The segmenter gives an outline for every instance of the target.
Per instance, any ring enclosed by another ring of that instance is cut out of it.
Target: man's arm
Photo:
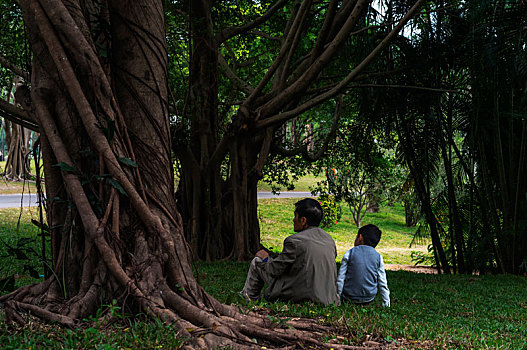
[[[386,275],[384,263],[382,256],[380,258],[380,263],[378,273],[378,291],[381,296],[382,300],[382,305],[388,307],[390,307],[390,292],[388,288],[387,280]]]
[[[296,258],[296,249],[295,244],[291,238],[289,237],[284,240],[284,246],[282,252],[277,257],[266,262],[259,263],[260,267],[273,277],[277,277],[283,274],[285,270],[295,262]]]
[[[339,296],[340,296],[342,292],[348,264],[349,257],[351,252],[351,250],[347,250],[342,259],[341,264],[338,275],[337,282],[337,292]]]

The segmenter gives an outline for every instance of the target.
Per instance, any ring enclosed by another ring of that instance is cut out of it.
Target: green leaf
[[[127,165],[138,168],[138,164],[129,158],[117,158],[119,162],[123,163],[123,164]]]
[[[103,180],[111,176],[111,174],[103,174],[101,175],[94,175],[95,179],[98,180]]]
[[[109,179],[109,183],[115,188],[122,194],[126,196],[127,196],[127,194],[126,192],[119,182],[118,182],[114,179]]]
[[[61,162],[57,164],[52,165],[58,167],[63,171],[68,172],[76,172],[77,170],[76,168],[71,166],[64,162]]]

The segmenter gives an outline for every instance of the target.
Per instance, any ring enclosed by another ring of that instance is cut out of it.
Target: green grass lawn
[[[416,227],[406,227],[404,219],[404,208],[397,204],[392,207],[382,207],[378,213],[367,213],[361,224],[375,224],[383,231],[382,237],[377,249],[383,256],[386,264],[412,264],[410,256],[412,251],[427,252],[427,244],[416,245],[409,249]],[[278,199],[259,199],[258,213],[261,225],[261,240],[263,245],[275,251],[280,251],[285,238],[293,233],[292,226],[294,204],[300,198],[288,198]],[[340,260],[345,252],[352,247],[358,229],[353,222],[352,217],[347,206],[342,206],[342,218],[337,224],[325,229],[334,239],[336,243],[338,260]]]
[[[325,177],[320,175],[316,176],[311,174],[307,174],[299,179],[294,185],[294,189],[291,191],[307,192],[311,192],[311,187],[315,185],[319,181],[325,180]],[[258,184],[258,191],[272,191],[271,186],[261,180]],[[281,188],[281,191],[290,191],[285,188]]]
[[[293,317],[316,317],[343,330],[349,343],[358,345],[363,338],[368,335],[375,339],[397,339],[402,338],[421,342],[432,341],[434,348],[463,349],[471,348],[484,349],[527,349],[527,281],[525,277],[505,275],[487,275],[483,276],[418,274],[405,271],[387,271],[388,284],[391,291],[392,307],[383,309],[378,299],[369,307],[359,307],[351,304],[324,306],[309,304],[268,303],[262,302],[251,304],[256,308],[264,308],[276,316],[288,318]],[[244,304],[237,292],[242,289],[248,267],[248,263],[221,262],[217,263],[199,263],[200,281],[207,291],[222,302]]]
[[[286,320],[293,317],[310,317],[335,327],[338,333],[326,335],[328,340],[338,336],[340,342],[359,346],[365,338],[376,341],[388,341],[403,348],[474,349],[527,349],[527,281],[525,277],[505,275],[458,275],[454,276],[412,273],[405,271],[387,271],[388,284],[391,292],[392,308],[382,308],[378,299],[368,307],[358,307],[350,304],[325,306],[310,304],[298,304],[257,302],[247,305],[238,293],[242,289],[249,264],[245,262],[222,261],[213,263],[197,262],[197,277],[206,291],[224,303],[234,304],[268,314],[274,320]],[[80,328],[70,330],[35,322],[21,328],[9,328],[4,321],[4,315],[0,312],[0,342],[2,349],[118,349],[176,348],[182,344],[173,328],[160,322],[145,322],[120,314],[117,323],[110,325],[101,324],[95,316]],[[378,213],[366,215],[363,224],[372,223],[381,227],[383,235],[379,248],[387,263],[410,264],[408,245],[415,229],[404,226],[404,212],[401,206],[390,207],[383,207]],[[296,199],[266,199],[258,201],[263,244],[280,251],[284,237],[292,233],[292,213]],[[29,222],[39,217],[35,207],[31,210],[0,209],[0,238],[11,247],[16,247],[19,241],[30,241],[27,246],[36,251],[40,249],[37,227]],[[28,260],[7,257],[7,245],[0,243],[0,279],[16,272],[16,287],[41,280],[30,276],[23,268],[26,263],[42,272],[42,263],[32,254],[28,254]],[[337,243],[339,260],[346,249],[351,247],[357,231],[350,219],[347,209],[343,207],[343,217],[339,223],[327,229]],[[103,305],[101,311],[119,312],[108,305]]]
[[[39,228],[30,221],[33,220],[39,221],[38,208],[32,207],[33,208],[13,209],[0,209],[0,281],[14,274],[14,282],[16,287],[40,281],[42,279],[31,277],[31,273],[41,275],[44,271],[42,260],[40,259],[41,245],[41,240]],[[49,258],[49,250],[47,254]]]
[[[0,176],[0,194],[4,194],[27,193],[38,193],[35,185],[35,181],[28,180],[24,181],[7,181],[2,177]],[[5,170],[5,161],[0,161],[0,174],[2,174]],[[32,174],[35,174],[35,169],[34,162],[31,162],[31,168],[30,170]]]

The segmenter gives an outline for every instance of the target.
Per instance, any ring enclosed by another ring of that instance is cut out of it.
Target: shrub
[[[321,223],[321,227],[328,228],[338,223],[341,218],[342,214],[342,210],[339,204],[335,199],[335,195],[325,194],[321,194],[318,199],[322,207],[324,215]]]

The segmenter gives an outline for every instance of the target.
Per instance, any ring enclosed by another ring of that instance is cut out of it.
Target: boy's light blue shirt
[[[390,290],[389,292],[387,281],[384,263],[382,256],[380,256],[380,264],[378,270],[377,283],[378,293],[382,297],[382,306],[390,307]],[[338,275],[337,282],[337,291],[339,296],[341,296],[344,285],[348,265],[352,249],[358,248],[363,246],[356,246],[345,253],[342,259],[341,264]],[[375,296],[370,300],[366,300],[363,302],[369,302],[373,300]],[[372,248],[373,247],[365,246],[364,247]]]

